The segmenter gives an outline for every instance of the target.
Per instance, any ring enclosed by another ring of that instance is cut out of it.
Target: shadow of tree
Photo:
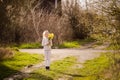
[[[52,80],[54,79],[50,77],[39,73],[31,73],[32,77],[29,77],[29,79],[36,80]],[[26,79],[25,78],[25,80],[26,80]]]
[[[0,63],[0,80],[2,80],[7,77],[11,75],[12,74],[19,72],[19,71],[12,69],[8,67],[3,64]]]

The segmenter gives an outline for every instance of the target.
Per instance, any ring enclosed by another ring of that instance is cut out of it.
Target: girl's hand
[[[46,44],[52,46],[52,40],[49,40],[48,44]]]
[[[50,44],[50,40],[49,40],[47,45],[49,46]]]

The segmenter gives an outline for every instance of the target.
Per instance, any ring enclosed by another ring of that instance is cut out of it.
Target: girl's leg
[[[47,66],[50,66],[50,51],[48,51],[47,60]]]
[[[51,51],[45,51],[45,63],[46,69],[49,69],[50,63],[50,57]]]

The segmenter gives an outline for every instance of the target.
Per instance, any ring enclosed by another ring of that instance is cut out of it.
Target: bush
[[[15,55],[14,54],[12,50],[5,48],[0,48],[0,60],[11,58]]]
[[[79,39],[84,39],[88,37],[90,37],[90,35],[93,30],[93,26],[96,24],[97,24],[95,19],[97,15],[97,14],[94,13],[89,11],[90,12],[81,9],[79,6],[80,5],[75,4],[77,5],[70,4],[72,5],[68,6],[70,5],[66,6],[65,12],[64,10],[64,15],[65,13],[69,21],[70,27],[72,28],[73,32],[74,38]]]

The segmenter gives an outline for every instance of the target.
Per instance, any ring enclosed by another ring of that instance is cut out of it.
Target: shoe
[[[50,70],[50,67],[48,66],[46,66],[46,70]]]

